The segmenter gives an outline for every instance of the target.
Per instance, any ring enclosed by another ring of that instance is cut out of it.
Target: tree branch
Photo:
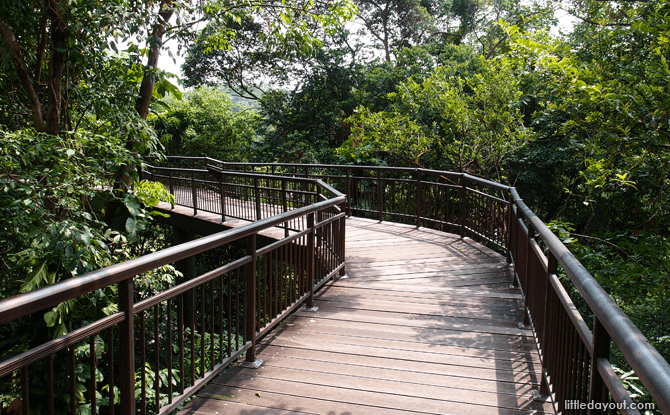
[[[153,25],[152,35],[148,42],[150,46],[147,64],[144,69],[144,74],[140,88],[140,95],[136,102],[136,109],[139,115],[145,120],[148,116],[155,83],[153,71],[157,68],[158,59],[160,55],[160,50],[162,45],[163,35],[165,34],[167,25],[174,12],[171,0],[166,0],[161,3],[157,22]]]
[[[30,103],[34,128],[39,132],[44,132],[44,121],[42,116],[41,107],[37,94],[31,81],[22,55],[20,46],[16,39],[12,30],[0,19],[0,32],[6,40],[9,46],[11,59],[20,81],[27,94]]]

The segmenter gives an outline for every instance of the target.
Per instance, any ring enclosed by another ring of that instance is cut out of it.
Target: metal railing
[[[52,340],[33,340],[27,349],[20,344],[14,346],[22,352],[0,362],[0,379],[5,385],[18,385],[25,415],[39,409],[44,413],[119,413],[170,413],[244,353],[248,362],[256,361],[256,341],[303,303],[312,308],[313,293],[332,276],[344,273],[345,196],[319,180],[271,179],[286,185],[278,200],[291,200],[292,194],[300,194],[298,200],[284,205],[280,212],[262,210],[256,222],[179,245],[0,301],[0,325],[13,324],[18,327],[32,317],[41,320],[43,313],[64,302],[93,294],[101,296],[118,294],[118,311],[104,317],[82,322],[65,335]],[[231,262],[165,290],[140,299],[135,289],[135,278],[164,266],[240,240],[246,240],[246,252]],[[255,207],[260,198],[264,206],[276,196],[270,186],[261,187],[258,177],[232,174],[242,182],[235,185],[240,189],[249,188],[245,181],[255,182],[250,200]],[[255,246],[258,232],[277,226],[287,228],[284,238],[262,248]],[[194,208],[210,195],[208,189],[193,181]],[[293,224],[289,235],[286,223]],[[299,190],[294,186],[303,186],[306,190]]]
[[[544,376],[540,388],[541,394],[552,395],[557,410],[566,413],[601,413],[595,409],[566,408],[566,401],[609,403],[620,405],[609,413],[636,414],[641,413],[630,404],[635,403],[616,374],[610,362],[610,346],[616,346],[663,413],[670,414],[670,366],[570,251],[526,205],[514,188],[462,173],[421,169],[366,166],[271,163],[231,163],[208,158],[168,157],[168,163],[175,168],[214,165],[227,172],[291,176],[297,178],[318,178],[346,194],[346,214],[425,226],[466,236],[506,254],[508,261],[515,266],[515,285],[520,285],[526,309],[524,324],[532,327],[541,357]],[[594,317],[590,328],[558,277],[559,269],[563,270],[573,288],[589,307]]]

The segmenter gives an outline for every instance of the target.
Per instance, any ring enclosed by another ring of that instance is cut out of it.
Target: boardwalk
[[[299,311],[260,342],[258,358],[266,362],[258,369],[234,367],[220,375],[179,414],[403,414],[412,413],[445,414],[510,414],[553,413],[551,404],[533,401],[534,389],[538,389],[540,376],[539,358],[530,331],[517,327],[522,320],[521,296],[518,291],[510,289],[511,271],[502,256],[467,239],[426,229],[349,217],[347,221],[347,277],[330,283],[316,295],[317,311]]]

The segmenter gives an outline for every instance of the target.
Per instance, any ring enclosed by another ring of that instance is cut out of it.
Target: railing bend
[[[525,204],[514,188],[467,174],[423,169],[373,166],[272,163],[245,163],[225,162],[209,158],[168,157],[167,162],[174,167],[214,165],[230,173],[277,174],[298,178],[319,178],[347,195],[345,208],[348,215],[413,224],[459,234],[473,239],[506,254],[508,262],[514,264],[515,280],[522,292],[526,310],[525,321],[533,330],[541,356],[544,376],[540,389],[541,394],[551,394],[558,411],[572,413],[600,413],[606,410],[588,409],[590,402],[616,404],[611,411],[626,414],[640,414],[610,363],[610,345],[616,346],[649,392],[657,408],[670,415],[670,366],[569,250]],[[586,322],[563,285],[571,283],[594,314],[591,326]],[[558,278],[560,268],[571,281],[563,282]],[[574,407],[575,403],[585,405],[587,409]]]
[[[0,395],[10,396],[18,390],[24,413],[119,413],[123,414],[170,413],[244,353],[248,362],[255,362],[256,341],[304,302],[311,307],[314,291],[335,274],[344,272],[344,195],[317,179],[276,178],[276,182],[292,183],[277,190],[262,189],[254,175],[233,175],[257,183],[249,203],[254,207],[260,197],[264,206],[273,200],[287,200],[286,195],[298,196],[278,212],[248,225],[204,237],[10,298],[0,300],[0,325],[13,324],[16,328],[33,314],[38,317],[30,322],[41,321],[43,313],[60,304],[93,293],[110,296],[118,291],[118,312],[94,321],[74,321],[70,332],[63,336],[28,346],[20,343],[11,346],[15,354],[0,362]],[[239,240],[246,240],[246,252],[230,262],[164,290],[139,299],[135,287],[135,278],[164,266],[229,244]],[[270,245],[258,248],[256,242],[257,233],[273,227],[285,227],[285,236]],[[196,192],[194,202],[201,196],[210,197],[209,189]]]

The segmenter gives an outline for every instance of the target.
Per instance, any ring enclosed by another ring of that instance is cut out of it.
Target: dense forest
[[[517,187],[524,199],[572,250],[666,359],[670,358],[670,224],[668,187],[670,183],[670,3],[664,0],[578,0],[560,4],[554,1],[464,0],[219,1],[187,2],[168,0],[142,2],[74,0],[19,0],[0,2],[0,255],[2,259],[1,299],[169,246],[171,233],[154,222],[149,208],[170,196],[163,187],[139,180],[138,171],[147,156],[175,155],[212,157],[220,160],[406,166],[465,172]],[[117,311],[114,290],[108,289],[77,303],[66,302],[35,320],[35,329],[7,325],[0,328],[0,354],[9,356],[18,338],[30,343],[43,337],[37,322],[45,320],[52,338],[71,330],[73,319],[85,320]],[[148,292],[173,283],[178,273],[170,266],[140,282]],[[180,75],[159,70],[159,61],[178,53],[186,59]],[[623,364],[619,372],[632,393],[646,393]],[[558,16],[569,16],[574,25],[564,33],[554,30]],[[167,40],[176,40],[178,48],[165,49]]]

